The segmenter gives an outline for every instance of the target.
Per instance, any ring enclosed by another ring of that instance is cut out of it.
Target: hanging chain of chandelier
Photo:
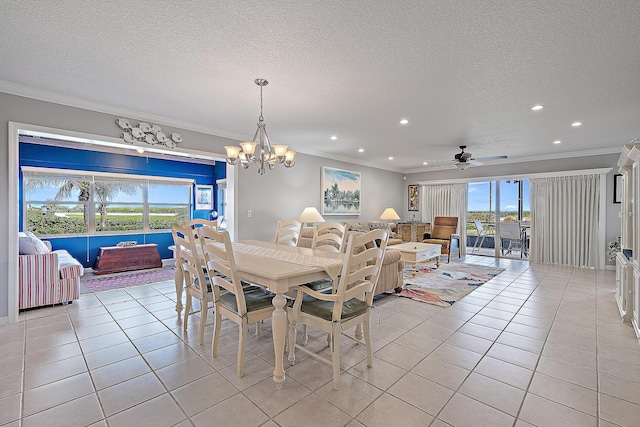
[[[266,79],[254,79],[256,85],[260,86],[260,114],[256,132],[252,141],[239,143],[240,147],[236,146],[225,146],[227,163],[234,165],[240,164],[244,169],[248,169],[252,163],[258,167],[258,172],[261,176],[268,170],[273,170],[276,164],[282,164],[289,169],[295,165],[294,159],[296,152],[288,149],[288,145],[276,144],[272,145],[267,133],[263,115],[263,87],[269,83]]]

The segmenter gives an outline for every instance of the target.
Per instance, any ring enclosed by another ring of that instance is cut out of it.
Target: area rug
[[[96,292],[127,287],[131,286],[174,280],[175,268],[172,267],[168,268],[161,268],[142,270],[133,272],[112,274],[102,276],[90,275],[83,276],[81,280],[81,293],[85,293]]]
[[[412,268],[404,268],[404,288],[402,292],[394,295],[444,307],[450,306],[503,271],[504,269],[467,264],[455,263],[443,264],[438,268],[418,264],[416,276],[412,276]]]

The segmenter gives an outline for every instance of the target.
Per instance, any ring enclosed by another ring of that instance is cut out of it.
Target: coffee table
[[[440,267],[441,245],[435,244],[416,242],[410,242],[391,246],[392,248],[401,252],[402,259],[413,264],[413,276],[415,276],[417,269],[417,263],[434,259],[436,260],[436,267]]]

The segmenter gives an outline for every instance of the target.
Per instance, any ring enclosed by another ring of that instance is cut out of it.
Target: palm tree
[[[54,185],[59,185],[59,189],[54,198],[54,200],[60,201],[68,197],[73,193],[74,189],[79,189],[78,200],[83,206],[83,215],[85,226],[88,226],[88,207],[86,202],[90,200],[90,182],[86,181],[70,180],[65,180],[61,181],[49,182]],[[41,185],[45,185],[43,181]],[[41,180],[34,180],[37,182]],[[29,180],[30,183],[33,180]]]
[[[29,179],[24,181],[28,191],[33,191],[45,187],[58,186],[57,192],[53,199],[57,201],[65,200],[77,190],[78,192],[78,201],[83,205],[83,215],[85,226],[88,226],[88,205],[87,203],[90,199],[90,182],[85,180],[70,179],[68,180],[55,180]],[[94,186],[94,200],[99,203],[100,221],[100,226],[105,228],[108,202],[120,192],[130,195],[135,195],[139,187],[139,184],[122,183],[96,182]]]
[[[100,225],[103,229],[106,225],[107,208],[109,200],[121,192],[131,195],[136,194],[139,185],[135,184],[123,183],[96,182],[94,186],[94,200],[99,203]],[[79,189],[78,202],[84,202],[89,201],[89,195],[90,183],[86,181],[67,180],[63,181],[55,197],[55,200],[61,200],[71,195],[74,189]],[[85,225],[88,225],[87,206],[85,202],[84,206],[84,217]]]

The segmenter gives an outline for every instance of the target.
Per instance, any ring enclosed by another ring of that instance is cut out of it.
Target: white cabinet
[[[623,175],[623,187],[621,209],[621,242],[623,251],[630,253],[630,257],[626,257],[622,252],[616,255],[616,289],[615,298],[623,321],[632,325],[636,334],[640,339],[640,138],[624,146],[618,163],[619,173]]]
[[[621,317],[625,323],[630,323],[632,315],[633,293],[634,280],[632,262],[621,252],[619,252],[616,257],[616,291],[615,296]]]
[[[637,337],[640,337],[640,271],[634,267],[633,270],[633,292],[631,296],[632,300],[633,300],[631,309],[632,311],[631,322]]]

